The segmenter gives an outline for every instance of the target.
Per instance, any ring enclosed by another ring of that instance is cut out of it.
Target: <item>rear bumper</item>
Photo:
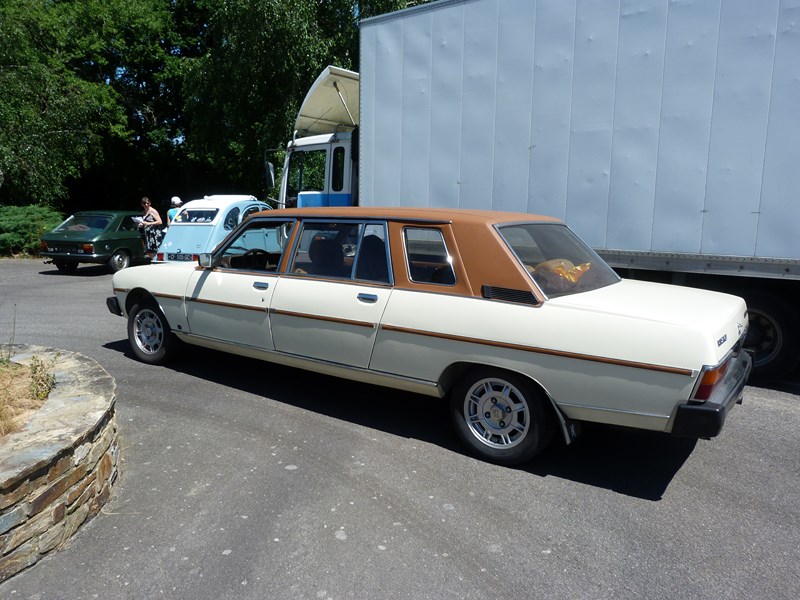
[[[678,406],[671,433],[676,437],[709,438],[718,435],[721,431],[728,413],[735,404],[741,404],[743,390],[752,367],[752,360],[749,353],[743,351],[735,358],[724,379],[709,400],[701,404],[683,404]]]
[[[110,260],[111,256],[110,254],[89,254],[61,252],[40,252],[41,257],[54,262],[89,263],[96,264],[105,264]]]

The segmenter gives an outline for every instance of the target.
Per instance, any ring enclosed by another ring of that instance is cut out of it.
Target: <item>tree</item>
[[[48,202],[65,195],[65,178],[77,176],[84,167],[96,159],[101,130],[120,117],[106,93],[83,80],[68,68],[63,59],[64,37],[60,15],[53,5],[33,0],[3,0],[0,4],[0,93],[0,199],[7,203]]]
[[[187,140],[191,158],[241,184],[252,193],[260,195],[264,192],[263,171],[260,159],[269,147],[278,147],[288,139],[299,105],[310,85],[327,64],[357,69],[359,19],[419,3],[406,0],[374,0],[358,2],[354,0],[211,0],[206,41],[207,51],[192,61],[186,79]]]

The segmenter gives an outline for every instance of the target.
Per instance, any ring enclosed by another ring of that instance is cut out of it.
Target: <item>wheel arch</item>
[[[144,303],[151,303],[158,307],[163,312],[163,310],[159,303],[156,299],[150,292],[143,288],[135,288],[127,293],[125,304],[125,311],[126,315],[130,313],[133,307]]]
[[[527,380],[547,399],[548,410],[559,424],[559,428],[566,444],[572,443],[580,432],[579,424],[568,418],[558,406],[553,397],[542,383],[528,373],[504,366],[474,361],[460,361],[451,364],[443,371],[438,380],[440,388],[445,396],[449,396],[453,388],[459,380],[471,371],[480,368],[489,368],[514,374]]]

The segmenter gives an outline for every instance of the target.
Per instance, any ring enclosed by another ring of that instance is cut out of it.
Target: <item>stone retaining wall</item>
[[[35,356],[45,362],[52,361],[57,380],[47,400],[23,430],[0,439],[0,583],[35,563],[44,555],[68,540],[82,524],[96,515],[111,496],[112,485],[118,477],[119,456],[118,433],[115,412],[116,386],[112,377],[96,362],[82,355],[39,347],[15,347],[14,362],[25,363]]]

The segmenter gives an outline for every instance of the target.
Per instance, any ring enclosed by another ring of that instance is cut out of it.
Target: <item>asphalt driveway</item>
[[[60,275],[53,266],[30,260],[0,260],[0,342],[39,344],[81,352],[99,361],[118,381],[117,416],[121,434],[122,475],[111,502],[62,549],[0,586],[0,598],[30,599],[139,598],[219,599],[470,598],[795,598],[800,574],[800,387],[796,378],[772,389],[747,387],[744,405],[734,408],[721,436],[710,441],[677,440],[661,435],[592,427],[571,447],[555,447],[536,462],[517,470],[493,466],[466,456],[451,432],[444,404],[424,397],[344,381],[191,347],[169,368],[146,366],[130,357],[123,319],[110,314],[105,306],[112,278],[103,268],[84,266],[73,275]]]

